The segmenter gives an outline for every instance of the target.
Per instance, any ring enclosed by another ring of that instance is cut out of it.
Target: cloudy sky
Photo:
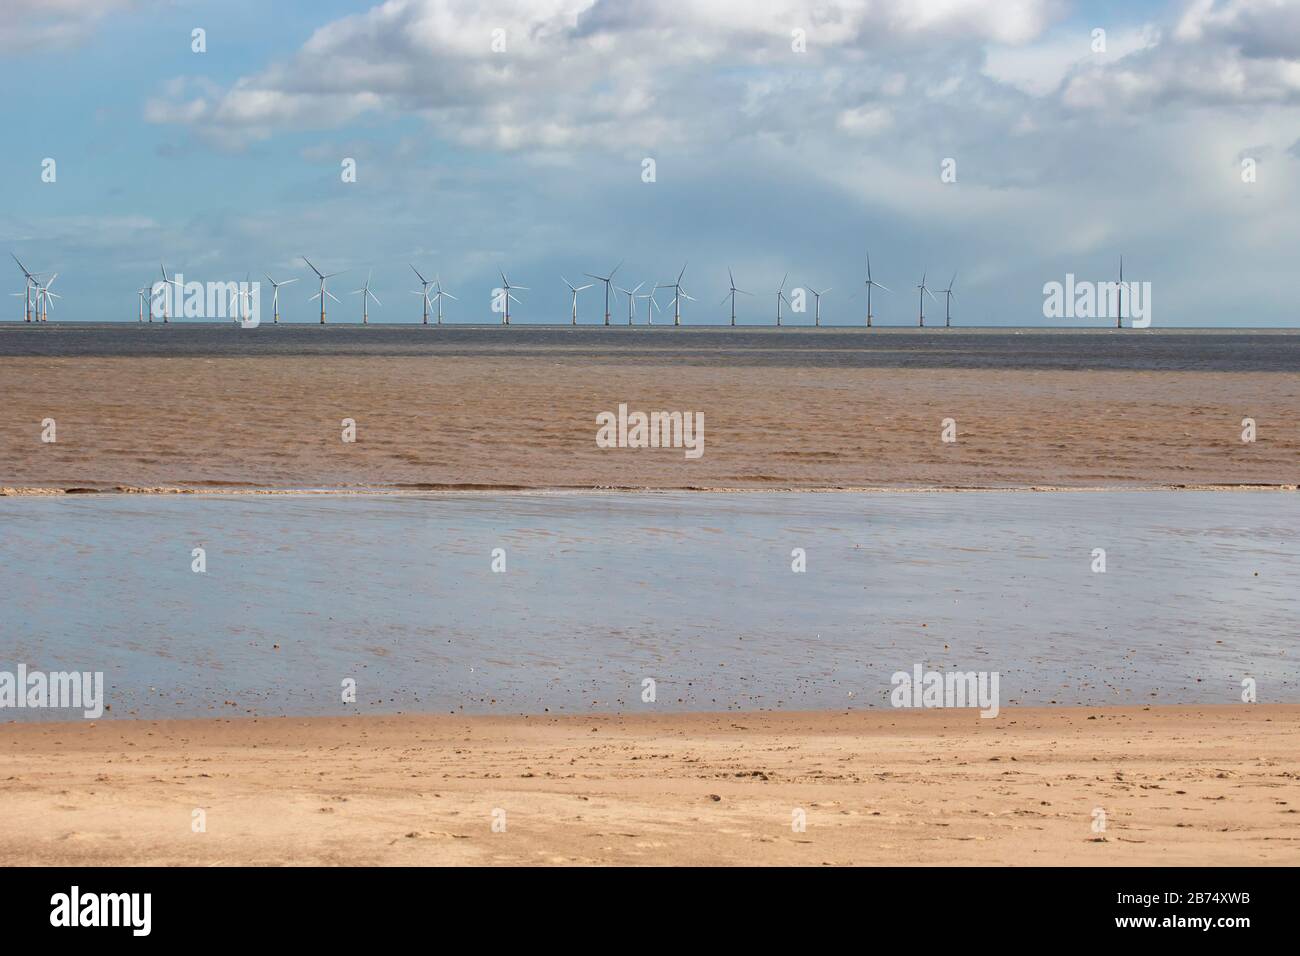
[[[876,278],[895,291],[874,301],[879,324],[914,324],[921,271],[941,287],[957,272],[954,320],[962,325],[1055,324],[1043,316],[1043,283],[1066,278],[1110,280],[1123,253],[1127,278],[1151,281],[1154,325],[1296,326],[1292,265],[1300,248],[1300,9],[1298,0],[1194,0],[1075,3],[1059,0],[394,0],[384,3],[146,0],[6,0],[0,35],[6,149],[0,152],[0,241],[33,269],[60,272],[57,318],[134,321],[137,287],[155,279],[160,259],[192,280],[304,276],[284,294],[286,320],[314,319],[303,253],[327,271],[351,270],[330,284],[346,304],[330,308],[339,321],[359,318],[359,298],[346,296],[374,269],[372,321],[420,321],[409,262],[439,275],[460,301],[447,304],[451,321],[494,321],[489,299],[501,269],[523,286],[517,321],[565,321],[569,299],[559,277],[607,270],[624,257],[623,282],[668,281],[687,260],[685,322],[726,321],[727,267],[754,297],[740,300],[741,322],[772,324],[777,284],[833,288],[822,304],[826,323],[861,323],[863,260],[869,248]],[[600,321],[597,289],[582,294],[582,319]],[[41,181],[45,159],[55,159],[56,182]],[[206,52],[193,52],[194,29],[206,30]],[[356,160],[356,182],[342,181],[346,158]],[[7,292],[23,288],[15,266]]]

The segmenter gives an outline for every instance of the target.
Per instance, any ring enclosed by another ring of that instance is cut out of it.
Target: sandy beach
[[[901,487],[1129,487],[1201,485],[1294,485],[1300,474],[1300,377],[1244,372],[999,369],[932,369],[614,364],[568,356],[327,356],[263,358],[136,357],[0,358],[7,413],[0,420],[0,486],[71,488],[505,488],[790,489]],[[603,449],[595,446],[596,414],[619,406],[704,412],[706,427],[703,457],[688,461],[680,449]],[[1241,420],[1248,415],[1258,420],[1258,441],[1241,442]],[[945,445],[939,435],[943,418],[955,419],[958,441]],[[40,442],[41,421],[57,421],[57,442]],[[341,421],[357,422],[357,442],[341,441]]]
[[[6,864],[506,864],[1047,864],[1294,864],[1300,861],[1300,736],[1297,706],[1009,709],[992,721],[969,711],[702,714],[637,717],[492,717],[416,716],[263,720],[121,721],[0,727],[0,857]],[[190,828],[194,809],[206,812],[206,833]],[[493,811],[504,810],[505,832],[492,832]],[[806,832],[791,830],[792,814],[806,813]],[[1097,808],[1105,811],[1105,833],[1091,829]]]

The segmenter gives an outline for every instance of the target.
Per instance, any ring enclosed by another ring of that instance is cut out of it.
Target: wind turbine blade
[[[592,284],[588,284],[579,287],[574,291],[580,291],[594,287]]]
[[[373,292],[368,292],[370,298],[374,300],[376,304],[382,307],[382,303]]]
[[[788,278],[788,271],[784,276],[780,287],[778,292],[783,292],[784,286]]]
[[[423,283],[427,285],[428,283],[415,267],[411,264],[408,263],[419,279]]]
[[[444,296],[453,300],[458,301],[457,297],[449,293],[440,290],[438,294]]]
[[[879,283],[873,283],[874,286],[892,294],[892,290]]]
[[[341,304],[341,300],[338,300],[336,296],[326,290],[325,289],[324,294],[328,296],[335,301]]]
[[[316,267],[310,261],[307,257],[303,256],[304,261],[308,264],[311,269],[319,276],[324,277]]]
[[[519,286],[514,286],[510,288],[519,290],[530,291],[529,287]]]
[[[683,277],[687,267],[688,263],[685,263],[679,275],[677,281],[679,285]]]
[[[297,277],[282,281],[277,284],[281,286],[291,284],[299,280]]]

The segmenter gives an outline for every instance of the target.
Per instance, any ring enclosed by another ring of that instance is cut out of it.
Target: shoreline
[[[744,495],[785,494],[887,494],[1010,493],[1203,492],[1296,492],[1300,486],[1289,483],[1241,483],[1235,484],[1190,483],[1170,484],[1075,486],[1032,485],[1002,486],[781,486],[763,487],[741,486],[608,486],[446,485],[431,484],[419,487],[376,486],[356,487],[280,488],[260,486],[229,486],[207,487],[164,486],[144,487],[126,486],[98,487],[89,485],[0,487],[0,497],[184,495],[233,496],[417,497],[430,495],[444,497],[518,495],[541,496],[713,494]]]
[[[0,852],[8,865],[472,864],[957,865],[1284,865],[1300,860],[1298,705],[1008,708],[989,721],[970,710],[762,712],[518,717],[422,715],[88,722],[0,726],[0,781],[7,809],[0,821]],[[204,833],[192,830],[195,809],[203,811]],[[1100,809],[1106,818],[1104,833],[1092,829]],[[807,830],[791,828],[801,810]],[[507,831],[491,829],[499,812]]]

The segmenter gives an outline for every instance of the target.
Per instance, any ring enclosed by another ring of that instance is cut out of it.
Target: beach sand
[[[1296,483],[1300,458],[1300,377],[1251,372],[994,370],[613,364],[565,356],[325,356],[260,357],[104,357],[0,359],[6,409],[0,423],[0,487],[178,488],[195,489],[365,487],[645,488],[1094,487]],[[702,411],[706,422],[704,455],[689,461],[681,449],[599,449],[595,443],[597,412],[616,410],[620,402],[636,409]],[[1258,441],[1241,442],[1241,420],[1249,415],[1258,421]],[[958,442],[940,441],[942,419],[956,419]],[[357,443],[341,442],[341,420],[357,421]],[[39,441],[44,418],[57,421],[57,442]]]
[[[1295,864],[1300,862],[1300,706],[1009,709],[985,721],[973,711],[701,714],[642,717],[485,717],[425,716],[7,725],[0,727],[0,861],[13,865],[150,864],[1120,864]],[[192,810],[206,811],[206,833],[191,832]],[[506,832],[492,832],[493,810],[505,810]],[[806,833],[790,827],[795,809],[806,812]],[[1097,808],[1105,812],[1105,833],[1091,829]]]

